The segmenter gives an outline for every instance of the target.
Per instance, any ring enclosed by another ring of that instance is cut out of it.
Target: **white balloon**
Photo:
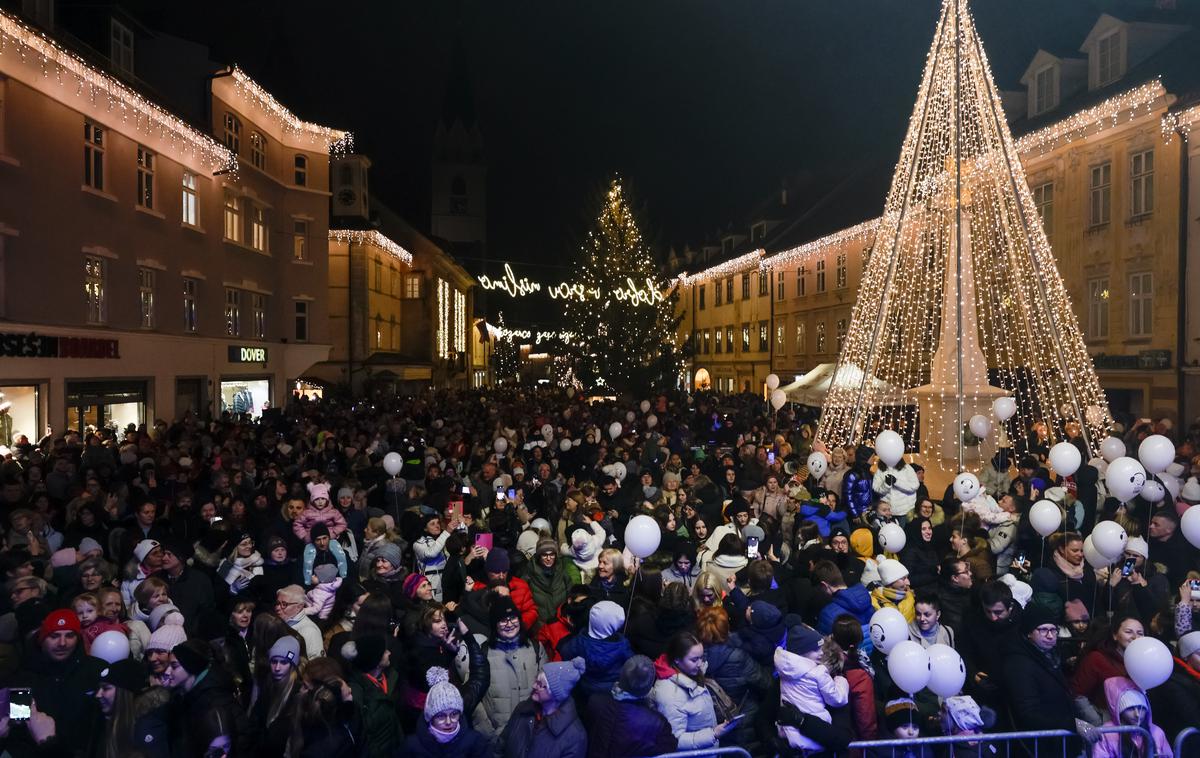
[[[902,459],[904,452],[904,442],[902,437],[897,433],[891,430],[883,430],[875,437],[875,450],[880,459],[889,467],[893,467]]]
[[[655,428],[658,422],[657,415],[651,414],[646,417],[646,421],[647,427],[651,429]]]
[[[1099,553],[1111,562],[1115,562],[1123,556],[1128,537],[1126,531],[1116,521],[1100,521],[1095,527],[1091,535],[1094,546]]]
[[[1138,458],[1148,473],[1153,474],[1163,473],[1174,461],[1175,455],[1175,447],[1169,439],[1162,435],[1155,434],[1147,437],[1140,444],[1138,450]]]
[[[548,423],[542,426],[540,431],[542,436],[547,440],[551,439],[554,431],[553,426]]]
[[[770,396],[770,405],[776,410],[778,410],[786,404],[787,400],[786,394],[780,389],[775,389]]]
[[[564,439],[560,441],[559,446],[561,451],[565,452],[571,449],[572,445],[572,441],[568,439]]]
[[[640,408],[643,413],[645,413],[649,411],[651,407],[651,404],[649,400],[643,400],[640,404]]]
[[[503,437],[499,437],[494,440],[493,447],[495,452],[502,455],[508,448],[508,440]]]
[[[1136,639],[1127,646],[1122,657],[1125,668],[1131,679],[1144,691],[1160,685],[1169,679],[1173,670],[1173,659],[1169,648],[1160,640],[1154,637],[1141,637]]]
[[[953,481],[953,488],[955,496],[961,502],[966,503],[970,502],[979,496],[981,488],[979,480],[974,474],[967,472],[962,472],[955,477]]]
[[[1111,462],[1118,458],[1126,455],[1126,447],[1124,443],[1120,438],[1109,436],[1103,439],[1100,445],[1100,452],[1105,461]]]
[[[609,427],[608,431],[609,431],[610,438],[614,440],[621,436],[622,426],[619,422],[613,422]]]
[[[1191,505],[1183,514],[1180,520],[1180,528],[1188,542],[1195,548],[1200,549],[1200,506]]]
[[[625,417],[627,422],[631,423],[635,420],[636,416],[634,411],[628,411]]]
[[[1181,492],[1182,484],[1178,478],[1169,474],[1165,473],[1158,476],[1159,480],[1170,495],[1172,501],[1178,500]]]
[[[972,433],[977,437],[981,439],[988,437],[992,430],[992,422],[986,417],[982,415],[976,415],[970,418],[968,426]]]
[[[881,528],[878,536],[880,544],[886,552],[897,554],[906,546],[906,534],[903,529],[898,524],[892,523],[886,523]]]
[[[908,624],[903,615],[896,608],[886,607],[878,610],[871,616],[869,627],[869,634],[875,648],[886,654],[891,651],[902,642],[908,640],[909,634]]]
[[[965,682],[966,676],[965,664],[959,653],[951,646],[939,643],[931,646],[926,650],[929,660],[930,675],[928,687],[931,691],[943,698],[953,697],[959,694]]]
[[[90,650],[90,655],[101,659],[110,664],[129,658],[130,652],[130,646],[128,637],[117,630],[109,630],[98,635],[92,643]]]
[[[393,452],[388,452],[383,459],[383,467],[390,476],[397,476],[402,469],[404,464],[403,458],[399,453]]]
[[[657,550],[661,540],[661,530],[657,522],[651,517],[647,515],[638,515],[631,519],[626,528],[624,536],[625,545],[633,555],[644,560]]]
[[[765,382],[767,389],[773,391],[779,387],[780,383],[779,377],[776,374],[773,373],[766,375]]]
[[[617,461],[612,464],[613,472],[612,474],[619,483],[623,482],[627,475],[627,468],[623,462]]]
[[[823,453],[819,452],[813,452],[808,457],[806,462],[809,473],[816,479],[820,479],[827,471],[827,461]]]
[[[1063,513],[1057,504],[1049,500],[1040,500],[1031,507],[1029,514],[1030,524],[1039,535],[1047,537],[1062,528]]]
[[[1110,462],[1105,478],[1106,486],[1110,494],[1122,503],[1128,502],[1137,496],[1143,488],[1146,482],[1146,472],[1141,463],[1131,457],[1119,457]]]
[[[1054,471],[1060,476],[1065,477],[1073,475],[1079,468],[1082,462],[1082,457],[1078,447],[1068,442],[1059,442],[1052,447],[1049,452],[1049,460]]]
[[[888,653],[887,662],[888,671],[894,683],[903,691],[913,695],[926,687],[931,678],[930,659],[924,648],[919,643],[906,639],[899,643]]]
[[[1149,503],[1157,503],[1163,500],[1167,493],[1163,484],[1158,481],[1152,480],[1146,481],[1140,494],[1141,498]]]
[[[1084,541],[1083,546],[1084,556],[1086,561],[1092,568],[1098,569],[1107,567],[1113,563],[1096,549],[1091,534]]]
[[[1011,397],[1002,397],[997,399],[992,403],[993,415],[1002,422],[1011,418],[1016,412],[1017,408],[1015,400]]]

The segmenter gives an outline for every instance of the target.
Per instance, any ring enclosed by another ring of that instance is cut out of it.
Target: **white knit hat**
[[[1133,553],[1140,556],[1145,559],[1149,559],[1149,547],[1147,541],[1140,537],[1128,537],[1124,551]]]
[[[877,562],[881,582],[885,587],[909,575],[909,571],[900,561],[881,557]]]
[[[455,710],[462,712],[464,705],[462,696],[458,689],[449,680],[449,672],[444,668],[435,666],[429,669],[426,674],[426,680],[431,685],[425,701],[424,714],[426,721],[430,721],[439,714]]]
[[[161,626],[150,635],[149,641],[146,645],[145,650],[169,651],[187,639],[186,633],[182,626],[167,624]]]
[[[1190,504],[1200,504],[1200,481],[1194,476],[1189,478],[1183,487],[1180,493],[1180,499]]]
[[[1179,658],[1186,660],[1192,655],[1200,651],[1200,631],[1192,631],[1182,636],[1178,642],[1178,648]]]

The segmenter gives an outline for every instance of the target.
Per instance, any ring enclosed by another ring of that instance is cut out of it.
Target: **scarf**
[[[1056,550],[1052,554],[1056,566],[1069,580],[1082,580],[1084,573],[1083,565],[1075,566],[1070,563]]]
[[[885,586],[880,588],[883,596],[897,606],[904,601],[908,594],[908,590],[897,589]]]
[[[521,645],[521,641],[519,636],[507,640],[500,637],[496,637],[492,644],[492,649],[508,652],[518,649]]]
[[[452,732],[443,732],[432,726],[432,724],[429,725],[429,730],[431,734],[438,743],[445,744],[455,739],[461,730],[461,720],[455,727]]]

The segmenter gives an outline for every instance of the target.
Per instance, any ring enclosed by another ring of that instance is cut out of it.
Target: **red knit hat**
[[[37,638],[39,643],[43,642],[50,634],[60,631],[70,631],[80,634],[81,630],[80,620],[73,610],[67,609],[60,609],[48,615],[40,625]]]

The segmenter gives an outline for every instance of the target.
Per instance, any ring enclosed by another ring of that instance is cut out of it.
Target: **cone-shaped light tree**
[[[677,285],[662,282],[619,178],[614,178],[604,194],[596,221],[583,243],[578,281],[583,285],[583,296],[567,300],[565,311],[569,327],[575,336],[567,346],[574,376],[585,386],[603,388],[618,392],[641,391],[674,385],[683,367],[683,354],[677,343],[675,305],[678,296]]]
[[[960,471],[985,458],[997,442],[995,433],[980,447],[966,429],[975,414],[991,418],[995,398],[1015,397],[1018,410],[1006,429],[1026,431],[1035,420],[1045,421],[1054,437],[1077,421],[1083,441],[1094,453],[1111,416],[1046,237],[1003,111],[984,50],[965,0],[945,0],[887,201],[865,269],[860,291],[817,433],[827,445],[869,442],[881,428],[898,431],[919,448],[927,465],[940,459],[944,470]]]

